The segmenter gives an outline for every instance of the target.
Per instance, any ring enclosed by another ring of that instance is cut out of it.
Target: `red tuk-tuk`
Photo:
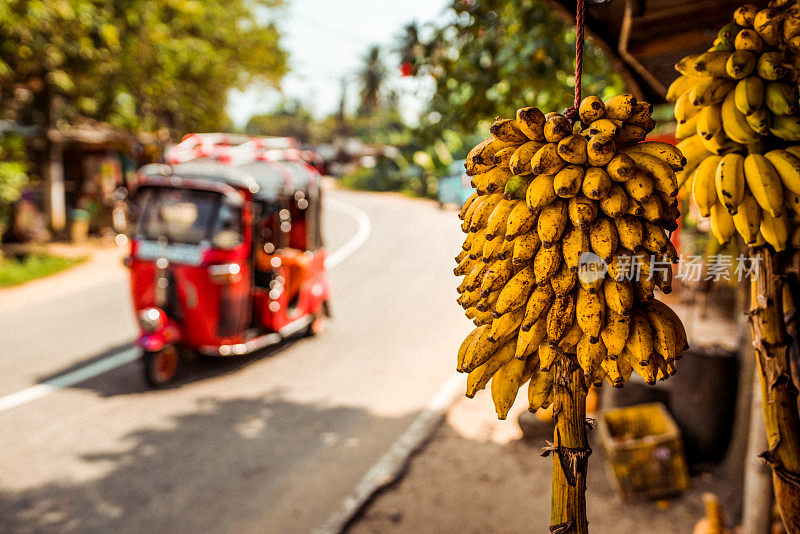
[[[148,165],[139,170],[135,199],[137,223],[131,239],[130,269],[133,299],[141,330],[138,345],[144,350],[142,359],[145,378],[151,386],[162,386],[176,375],[179,359],[189,351],[206,356],[233,356],[247,354],[300,332],[319,333],[328,314],[329,285],[325,275],[325,257],[320,228],[321,191],[319,175],[303,161],[262,161],[257,159],[234,165],[212,160],[195,160],[173,165]]]

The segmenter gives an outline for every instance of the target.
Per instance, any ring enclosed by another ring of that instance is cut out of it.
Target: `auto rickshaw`
[[[175,377],[181,357],[191,354],[221,357],[245,355],[299,333],[316,334],[323,330],[330,296],[320,224],[321,192],[319,174],[301,161],[269,161],[256,159],[235,165],[212,160],[195,160],[174,165],[148,165],[139,170],[135,196],[137,221],[131,239],[130,269],[133,300],[141,331],[137,344],[143,349],[142,361],[145,379],[153,387],[162,386]]]

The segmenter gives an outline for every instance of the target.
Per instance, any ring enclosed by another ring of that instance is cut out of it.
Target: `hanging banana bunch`
[[[498,417],[504,420],[522,387],[527,383],[529,410],[548,407],[553,398],[554,362],[565,355],[575,355],[587,381],[599,385],[605,380],[620,388],[635,371],[650,385],[675,373],[675,363],[688,347],[684,328],[678,316],[665,304],[654,298],[656,291],[671,292],[672,265],[678,256],[666,233],[678,227],[677,174],[687,162],[679,149],[671,144],[644,140],[653,127],[652,106],[627,93],[604,101],[593,95],[582,100],[575,123],[560,113],[545,114],[533,107],[519,109],[514,119],[497,119],[490,128],[492,136],[476,146],[467,156],[466,169],[476,190],[459,214],[466,237],[454,273],[461,277],[458,302],[476,326],[459,347],[457,370],[468,374],[466,392],[469,397],[489,385]]]
[[[798,52],[800,48],[800,7],[795,3],[782,2],[782,7],[773,6],[760,10],[755,5],[745,5],[734,11],[734,20],[720,29],[712,47],[706,52],[685,57],[674,66],[681,74],[669,87],[667,99],[675,102],[674,112],[677,122],[676,137],[682,140],[678,145],[688,163],[678,175],[679,186],[689,191],[702,216],[711,218],[711,230],[720,244],[728,243],[737,232],[749,246],[770,244],[778,253],[788,247],[800,247],[800,110],[798,104]]]

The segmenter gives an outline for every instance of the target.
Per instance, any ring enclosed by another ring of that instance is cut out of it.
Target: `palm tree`
[[[370,115],[379,107],[380,101],[380,92],[386,77],[386,70],[380,59],[380,47],[374,44],[369,50],[365,59],[365,64],[363,69],[359,74],[359,80],[362,88],[360,93],[361,101],[359,112],[360,115]]]

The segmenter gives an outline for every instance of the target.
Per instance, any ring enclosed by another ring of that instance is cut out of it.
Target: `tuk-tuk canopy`
[[[266,200],[272,199],[282,194],[291,195],[298,190],[319,189],[318,174],[305,163],[292,161],[254,161],[237,165],[225,164],[215,160],[196,159],[175,165],[149,165],[142,168],[139,172],[146,176],[171,176],[181,178],[218,182],[251,191],[257,199]]]

